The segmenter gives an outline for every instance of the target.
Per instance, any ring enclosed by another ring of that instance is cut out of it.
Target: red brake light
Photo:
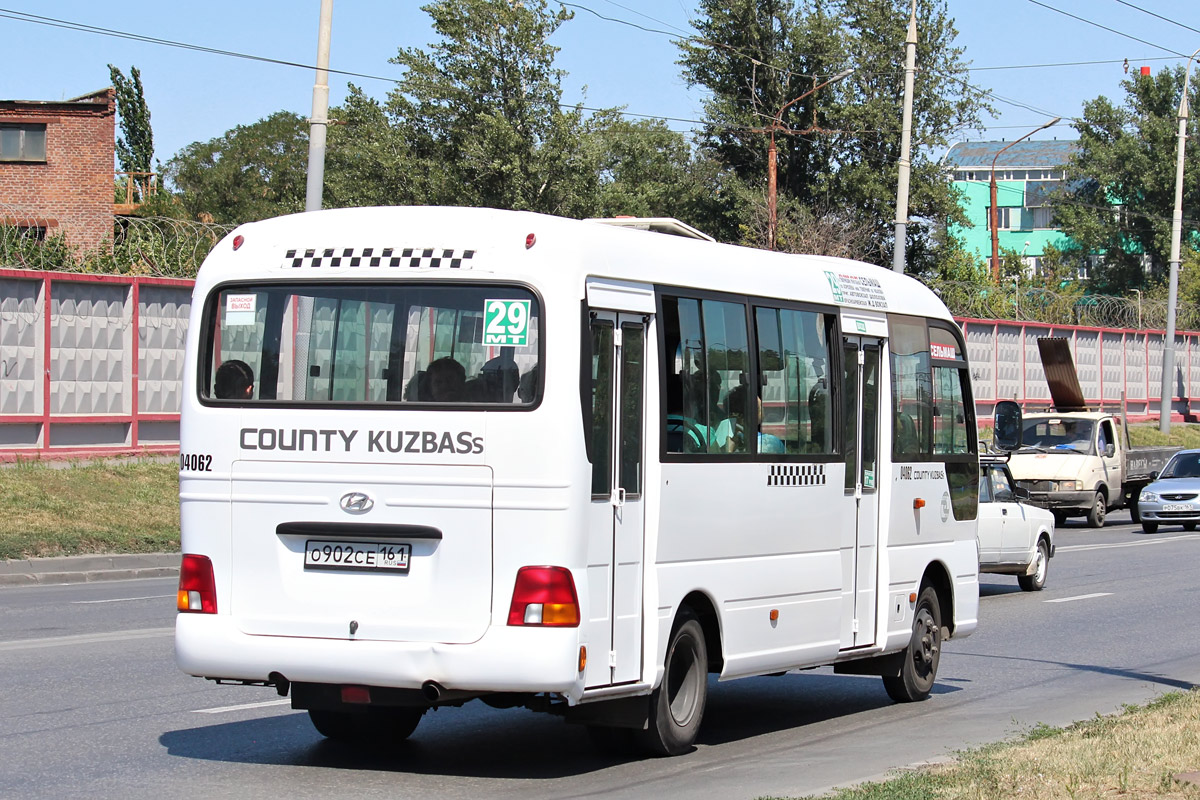
[[[526,566],[518,570],[508,621],[509,626],[545,626],[578,627],[580,619],[580,612],[576,591],[570,571],[563,567],[545,566]]]
[[[177,597],[177,608],[181,612],[217,613],[214,571],[210,559],[204,555],[184,554],[181,564],[179,586]]]
[[[239,234],[234,237],[232,244],[234,252],[236,251],[241,247],[244,242],[244,236]]]

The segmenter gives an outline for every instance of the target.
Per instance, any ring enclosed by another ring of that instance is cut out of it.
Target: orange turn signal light
[[[578,665],[578,671],[581,673],[585,671],[587,660],[587,651],[586,646],[580,646],[579,650]]]
[[[779,613],[778,609],[772,609],[770,612],[770,619],[772,622],[777,621],[779,617]]]
[[[923,498],[915,498],[913,502],[913,508],[918,510],[925,507],[926,504]]]

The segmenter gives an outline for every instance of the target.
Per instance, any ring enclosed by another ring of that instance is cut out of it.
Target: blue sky
[[[58,100],[84,94],[109,84],[106,64],[140,68],[152,115],[157,158],[164,161],[191,141],[205,140],[284,108],[306,115],[311,107],[313,71],[81,32],[7,18],[12,11],[308,65],[315,61],[319,0],[206,0],[202,3],[143,0],[98,3],[93,0],[0,0],[0,99]],[[1041,137],[1075,138],[1067,119],[1081,114],[1083,102],[1102,94],[1119,99],[1126,58],[1131,73],[1144,64],[1155,70],[1184,61],[1167,50],[1189,55],[1200,46],[1200,2],[1190,0],[948,0],[972,71],[971,82],[1012,102],[996,101],[997,117],[987,120],[988,130],[964,132],[963,139],[1015,138],[1057,115],[1065,120]],[[585,99],[588,106],[625,106],[629,112],[671,118],[670,127],[687,131],[702,117],[702,92],[685,86],[675,62],[679,54],[671,38],[600,18],[587,10],[659,30],[687,32],[695,3],[687,0],[583,0],[574,9],[577,16],[555,35],[567,102]],[[400,70],[387,62],[400,46],[425,46],[434,38],[427,17],[414,0],[334,0],[331,67],[393,79]],[[392,85],[386,81],[354,78],[370,95],[383,98]],[[980,69],[1023,65],[1108,61],[1112,63],[1018,69]],[[332,75],[332,103],[345,96],[346,76]],[[1044,7],[1051,6],[1123,33],[1109,32]],[[1146,10],[1196,30],[1151,16]]]

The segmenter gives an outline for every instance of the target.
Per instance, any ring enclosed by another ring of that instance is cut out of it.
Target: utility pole
[[[782,125],[783,112],[790,106],[814,93],[825,86],[845,78],[854,73],[852,68],[841,72],[784,104],[779,110],[770,127],[750,129],[749,133],[769,133],[768,162],[768,250],[776,250],[777,210],[777,151],[775,143],[775,134],[776,130],[786,133],[803,133],[804,131],[794,131]],[[814,128],[815,126],[815,110],[814,112]]]
[[[913,0],[906,41],[904,92],[902,121],[901,150],[899,162],[893,262],[893,270],[902,274],[905,268],[909,186],[911,166],[911,142],[912,112],[917,38],[916,17],[916,0]]]
[[[319,211],[322,207],[323,183],[328,120],[329,91],[328,80],[332,11],[332,0],[321,0],[316,75],[313,90],[308,169],[307,177],[305,211]]]
[[[1171,240],[1169,290],[1167,316],[1167,329],[1165,334],[1160,397],[1160,431],[1167,435],[1170,430],[1170,418],[1174,379],[1174,347],[1181,238],[1184,159],[1189,111],[1188,92],[1192,62],[1200,52],[1200,48],[1189,57],[1178,114],[1178,136],[1175,190]]]
[[[1052,120],[1029,132],[1000,149],[995,155],[992,162],[990,176],[990,198],[991,248],[992,252],[991,263],[993,284],[999,285],[1000,277],[998,223],[998,196],[997,183],[995,175],[997,161],[1000,155],[1013,146],[1040,131],[1057,124],[1062,119],[1057,117]]]

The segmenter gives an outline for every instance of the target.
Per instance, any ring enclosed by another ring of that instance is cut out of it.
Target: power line
[[[33,14],[0,7],[0,18],[74,31],[211,54],[283,66],[312,70],[317,69],[314,65],[172,40]],[[616,112],[622,116],[697,124],[704,124],[698,120],[637,113],[614,108],[602,109],[567,103],[558,103],[559,107],[566,109],[579,109],[591,112]],[[330,68],[329,73],[370,80],[381,81],[397,85],[402,81],[398,78]]]
[[[315,70],[315,65],[261,56],[154,37],[113,29],[42,16],[0,7],[0,17],[18,21],[82,32],[207,53],[284,66]],[[327,72],[354,77],[398,83],[399,79],[330,68]]]
[[[1194,28],[1177,21],[1148,10],[1125,0],[1116,0],[1116,2],[1143,13],[1169,23],[1174,24],[1185,29],[1196,33],[1200,33],[1200,29]]]
[[[1120,59],[1111,59],[1087,61],[1048,63],[977,67],[968,67],[966,71],[971,72],[1044,68],[1109,65],[1128,63],[1127,57]],[[1176,57],[1170,56],[1151,57],[1136,59],[1142,61],[1176,61]]]
[[[1054,7],[1038,0],[1028,0],[1028,2],[1055,12],[1084,23],[1132,40],[1175,55],[1181,58],[1186,58],[1187,56],[1171,49],[1133,36],[1118,30],[1103,25],[1083,17],[1078,16]]]

